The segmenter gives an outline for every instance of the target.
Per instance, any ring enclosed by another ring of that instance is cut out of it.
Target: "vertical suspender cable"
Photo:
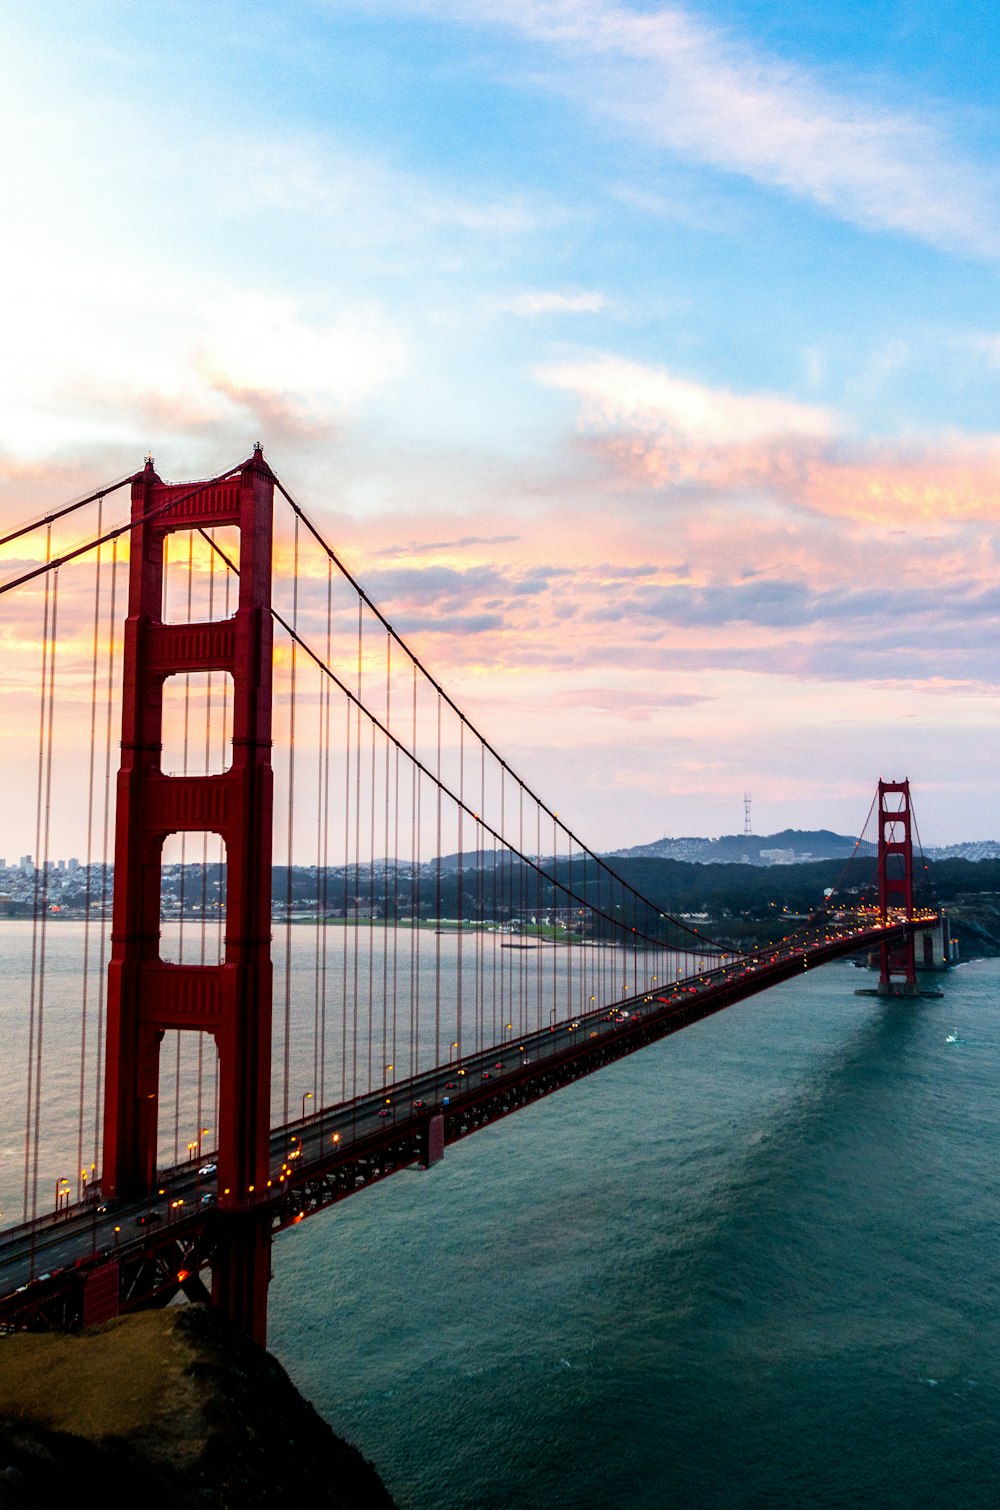
[[[225,946],[225,916],[228,911],[228,892],[223,893],[227,883],[226,854],[224,841],[220,835],[218,848],[219,862],[219,880],[217,900],[218,914],[217,956],[220,960],[224,958]],[[220,731],[222,768],[228,768],[232,763],[229,702],[229,676],[224,674],[222,680],[222,715]],[[217,1133],[218,1125],[220,1074],[220,1060],[217,1050],[213,1053],[212,1128]],[[231,616],[231,600],[232,572],[227,562],[224,577],[224,617],[227,621]],[[199,1126],[199,1143],[203,1133],[203,1128]]]
[[[324,756],[323,771],[323,884],[321,893],[322,911],[321,1029],[321,1044],[318,1093],[321,1109],[326,1106],[326,1034],[329,912],[330,898],[329,886],[330,792],[330,761],[332,685],[327,680],[323,732]],[[327,558],[326,649],[326,663],[331,664],[332,648],[332,562]]]
[[[399,885],[400,807],[400,753],[398,743],[394,748],[394,807],[393,880],[392,927],[393,949],[391,998],[392,1002],[392,1035],[391,1054],[393,1063],[397,1062],[398,953],[400,914]]]
[[[99,544],[96,551],[91,677],[86,848],[86,874],[84,908],[84,929],[82,975],[80,1072],[79,1080],[76,1176],[77,1199],[82,1198],[84,1177],[84,1135],[88,1038],[88,1003],[90,964],[92,880],[95,766],[97,734],[97,693],[98,679],[102,548]],[[101,536],[103,527],[103,496],[98,502],[97,535]]]
[[[347,1029],[348,977],[348,923],[351,791],[351,744],[353,711],[351,703],[345,698],[344,753],[345,769],[344,792],[344,849],[342,910],[343,924],[341,1015],[341,1102],[347,1101],[347,1072],[348,1052]]]
[[[357,664],[357,702],[355,724],[354,846],[353,875],[353,921],[351,932],[353,965],[352,982],[352,1009],[353,1029],[352,1064],[352,1099],[358,1095],[358,1065],[359,953],[361,806],[361,715],[363,660],[363,600],[359,595],[358,602]]]
[[[496,998],[500,965],[503,956],[498,939],[498,930],[504,926],[498,874],[498,845],[495,835],[491,842],[492,854],[492,872],[491,881],[492,889],[491,906],[495,925],[492,937],[492,953],[490,979],[490,1003],[491,1021],[496,1019]],[[485,1004],[484,1002],[483,1030],[485,1034]]]
[[[58,586],[59,574],[57,568],[53,573],[50,635],[51,641],[48,669],[48,695],[45,742],[45,767],[44,820],[42,853],[43,875],[38,978],[35,1083],[35,1102],[31,1218],[37,1217],[39,1161],[41,1134],[41,1098],[43,1051],[43,1034],[46,978],[46,935],[48,911],[48,891],[52,776],[55,667],[57,647]]]
[[[513,914],[508,904],[509,900],[508,893],[512,859],[508,845],[506,830],[506,772],[502,765],[500,771],[500,810],[499,831],[501,840],[500,857],[500,873],[503,904],[503,914],[511,925],[513,921]],[[499,1009],[498,1014],[496,995],[494,999],[494,1009],[491,1022],[491,1041],[496,1042],[498,1023],[505,1021],[508,1010],[508,975],[512,978],[514,968],[522,971],[524,957],[522,951],[508,951],[508,965],[505,971],[505,958],[501,944],[498,985]]]
[[[200,961],[203,967],[206,962],[208,915],[208,881],[209,859],[208,853],[209,833],[205,829],[202,844],[201,928]],[[198,1031],[197,1044],[196,1132],[200,1150],[204,1112],[203,1078],[204,1074],[204,1032]],[[208,773],[211,767],[213,676],[210,670],[207,677],[205,723],[204,774]],[[214,615],[215,564],[216,552],[210,549],[209,556],[208,619],[212,620]]]
[[[528,1023],[528,983],[526,975],[526,968],[522,967],[519,978],[518,1007],[519,1032],[523,1033],[527,1031]],[[519,867],[517,901],[519,915],[523,923],[526,917],[528,904],[526,867],[522,858]],[[524,853],[524,783],[518,782],[518,854],[523,857]]]
[[[553,886],[553,932],[551,958],[552,956],[552,1022],[558,1021],[558,998],[557,994],[558,964],[558,951],[556,947],[556,931],[558,920],[558,905],[559,899],[558,876],[558,838],[556,821],[553,817],[553,845],[552,864]]]
[[[388,970],[389,916],[390,775],[390,741],[386,736],[384,746],[384,816],[382,894],[382,1046],[383,1060],[395,1064],[395,1055],[389,1048],[388,1010],[389,990]],[[386,635],[386,683],[385,728],[391,730],[391,677],[392,671],[391,636]]]
[[[441,1047],[440,1022],[441,1018],[441,919],[442,897],[442,804],[441,769],[442,743],[442,700],[439,692],[437,699],[436,750],[436,847],[435,880],[435,1054],[434,1064],[440,1063]]]
[[[33,1139],[37,1139],[34,1078],[38,968],[40,887],[38,862],[43,859],[41,848],[42,838],[45,746],[49,643],[50,637],[50,606],[51,588],[50,575],[46,573],[44,581],[42,651],[38,724],[38,740],[32,920],[32,949],[29,1002],[29,1031],[27,1065],[27,1096],[25,1122],[23,1213],[25,1219],[35,1216],[30,1207]],[[51,558],[51,521],[46,529],[46,562]]]
[[[291,648],[288,773],[288,817],[287,826],[284,1002],[283,1085],[283,1124],[288,1124],[290,1113],[290,1061],[292,940],[295,762],[297,672],[297,641],[293,636]],[[294,522],[292,624],[297,633],[298,618],[299,518],[296,513]]]
[[[566,899],[567,924],[566,987],[566,1016],[571,1019],[574,1014],[573,989],[575,942],[574,910],[571,899],[573,894],[572,858],[572,841],[567,831],[567,874]]]
[[[116,605],[118,562],[118,538],[112,544],[111,586],[109,595],[106,700],[106,712],[104,738],[104,790],[101,857],[100,908],[100,943],[98,965],[98,1014],[94,1101],[94,1163],[99,1159],[102,1124],[102,1056],[105,992],[105,966],[108,937],[108,883],[112,773],[114,680],[117,624]]]
[[[458,942],[457,954],[456,1011],[457,1028],[456,1037],[460,1042],[462,1036],[463,990],[463,915],[464,911],[463,898],[463,847],[464,835],[463,831],[464,801],[464,720],[459,719],[460,744],[459,749],[459,802],[457,819],[458,829],[457,894]],[[451,1040],[451,1027],[449,1026],[449,1043]]]
[[[417,1068],[420,1018],[420,941],[422,890],[422,836],[421,829],[422,781],[416,765],[418,721],[417,712],[417,666],[412,662],[412,748],[414,759],[412,770],[412,837],[411,841],[413,873],[413,921],[411,941],[410,1042],[410,1074],[415,1073]]]
[[[481,1043],[485,1009],[485,943],[484,930],[487,914],[485,895],[485,850],[483,825],[480,821],[477,825],[476,843],[477,905],[476,937],[476,1041]],[[485,744],[480,740],[480,787],[479,814],[484,815],[486,806],[485,779]],[[496,918],[495,909],[491,915]]]
[[[321,1090],[321,1012],[325,908],[324,903],[323,839],[324,757],[324,710],[328,680],[321,671],[317,671],[318,682],[317,715],[316,844],[316,861],[315,868],[317,913],[314,946],[313,1011],[313,1052],[311,1086],[314,1098],[313,1110],[318,1112],[324,1105]]]
[[[536,855],[539,867],[536,871],[536,918],[538,925],[538,938],[542,938],[542,929],[541,920],[542,916],[541,865],[541,806],[536,802]],[[542,1026],[543,1012],[543,972],[541,967],[543,954],[539,952],[538,961],[536,992],[537,998],[537,1021],[539,1030]]]
[[[374,919],[375,897],[375,840],[376,818],[376,728],[373,720],[370,727],[370,803],[369,848],[370,852],[368,886],[369,899],[368,906],[368,987],[367,991],[368,1069],[367,1089],[372,1090],[374,995]],[[382,1071],[376,1084],[384,1084],[384,1068],[386,1061],[383,1052]],[[384,1041],[384,1019],[383,1015],[383,1045]]]
[[[179,1163],[180,1132],[181,1052],[182,1034],[178,1029],[175,1033],[174,1163]],[[185,915],[187,903],[187,885],[186,862],[187,833],[181,832],[181,870],[178,963],[184,964]],[[190,695],[190,673],[186,671],[184,679],[183,744],[183,759],[182,772],[185,777],[189,774]],[[194,563],[194,531],[188,531],[188,544],[186,604],[187,623],[192,622],[192,606]]]

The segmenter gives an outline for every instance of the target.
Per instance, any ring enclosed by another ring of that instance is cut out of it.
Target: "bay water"
[[[1000,961],[965,964],[942,982],[943,999],[906,1001],[855,996],[873,977],[836,963],[728,1010],[451,1147],[438,1167],[398,1175],[276,1239],[269,1344],[316,1407],[377,1466],[401,1510],[750,1510],[878,1506],[890,1510],[984,1510],[997,1504],[1000,1461],[1000,1316],[997,1081],[1000,1074]]]
[[[874,1506],[892,1510],[993,1510],[1000,1474],[1000,1116],[1000,961],[972,961],[940,981],[942,998],[908,1001],[856,996],[874,977],[834,963],[716,1015],[451,1147],[430,1172],[406,1171],[277,1237],[270,1301],[270,1344],[308,1399],[377,1466],[401,1510],[780,1510]],[[49,931],[39,1193],[43,1204],[76,1158],[82,925],[60,922]],[[0,929],[0,1202],[5,1223],[20,1215],[31,927],[11,922]],[[303,931],[291,977],[295,1041],[314,1018],[314,940]],[[99,1074],[93,1015],[101,960],[91,949],[91,1046],[84,1066],[88,1116]],[[314,1083],[306,1060],[292,1064],[293,1103]],[[196,1114],[182,1103],[181,1148]]]

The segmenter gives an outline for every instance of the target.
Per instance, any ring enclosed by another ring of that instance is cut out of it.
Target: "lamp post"
[[[70,1196],[70,1183],[67,1178],[63,1177],[56,1181],[55,1194],[55,1209],[57,1215],[63,1207],[68,1207]]]
[[[303,1093],[301,1105],[301,1116],[304,1121],[306,1115],[306,1108],[305,1110],[306,1100],[313,1100],[313,1093],[311,1090]]]

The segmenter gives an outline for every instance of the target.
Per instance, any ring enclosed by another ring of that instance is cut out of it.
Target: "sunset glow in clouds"
[[[753,790],[755,828],[861,826],[877,776],[912,778],[925,842],[997,836],[1000,426],[999,159],[992,114],[996,16],[987,4],[661,6],[594,0],[344,0],[242,5],[41,3],[8,15],[0,112],[5,159],[0,524],[8,526],[139,467],[148,450],[167,480],[211,475],[263,443],[268,457],[403,635],[513,766],[597,848],[741,827],[743,790]],[[6,665],[0,756],[15,751],[17,711],[31,687],[31,631],[8,596],[0,625]]]

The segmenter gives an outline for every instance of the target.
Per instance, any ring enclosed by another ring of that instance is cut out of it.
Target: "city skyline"
[[[989,12],[985,6],[790,6],[626,6],[594,0],[309,3],[262,6],[78,6],[52,1],[8,18],[9,85],[0,106],[8,152],[4,402],[0,408],[0,525],[9,526],[138,467],[151,450],[165,479],[207,476],[248,453],[255,439],[407,641],[520,774],[597,851],[650,842],[660,834],[739,833],[745,789],[751,788],[756,828],[860,829],[878,776],[910,778],[925,843],[934,847],[996,834],[997,457],[996,182]],[[31,662],[14,596],[5,599],[0,641],[8,667]],[[22,559],[17,546],[0,551],[0,580]]]

